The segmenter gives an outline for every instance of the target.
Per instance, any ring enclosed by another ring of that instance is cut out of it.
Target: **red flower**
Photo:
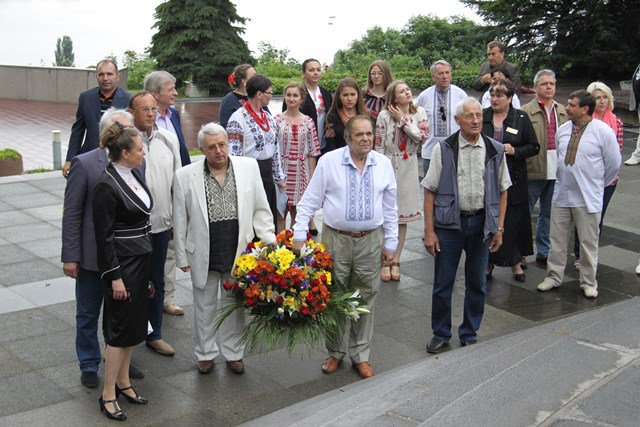
[[[402,144],[401,142],[400,149],[400,150],[404,151],[405,149],[406,151],[407,145],[404,141]]]
[[[310,240],[312,237],[311,233],[309,231],[307,234],[307,240]]]
[[[313,279],[311,283],[313,284],[311,285],[318,286],[320,283],[321,282],[317,279]]]
[[[255,297],[250,297],[246,299],[245,304],[246,307],[252,307],[256,304],[257,300],[257,298]]]
[[[544,102],[540,102],[541,107],[544,108],[545,107],[545,103]]]
[[[307,306],[304,306],[300,307],[300,312],[304,315],[308,315],[310,310],[309,309]]]
[[[321,282],[326,282],[327,280],[327,276],[324,274],[320,276],[320,279],[323,281]]]
[[[224,283],[223,286],[226,291],[229,291],[232,287],[232,286],[231,282],[228,281]]]
[[[405,152],[403,156],[403,157],[406,161],[409,157],[409,155]]]
[[[279,283],[281,280],[281,276],[277,275],[274,275],[273,278],[273,282],[275,283]]]
[[[228,78],[227,76],[227,82],[228,80],[229,84],[233,86],[233,82],[235,81],[235,78],[232,72],[231,75],[230,73]]]
[[[308,302],[312,302],[315,298],[313,294],[308,294],[306,297],[306,301]]]
[[[247,248],[252,249],[256,248],[255,247],[255,246],[254,242],[250,242],[247,246]]]
[[[285,299],[281,296],[277,296],[275,300],[276,304],[282,304],[284,300]]]

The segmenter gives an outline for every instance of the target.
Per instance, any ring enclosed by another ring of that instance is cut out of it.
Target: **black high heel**
[[[495,265],[493,264],[489,264],[490,266],[491,267],[487,269],[486,275],[486,279],[488,280],[492,279],[492,273],[495,267]]]
[[[522,283],[526,281],[526,275],[524,272],[520,274],[513,274],[513,276],[515,280]]]
[[[105,400],[100,395],[99,402],[100,406],[100,410],[110,419],[120,421],[125,421],[127,418],[126,414],[122,411],[118,404],[117,399]],[[112,403],[114,407],[115,411],[111,413],[106,407],[106,403]]]
[[[147,404],[148,400],[142,397],[136,393],[131,386],[121,389],[116,385],[116,397],[123,395],[129,403],[136,404]],[[135,395],[134,397],[128,395],[123,392],[126,390],[132,390]]]

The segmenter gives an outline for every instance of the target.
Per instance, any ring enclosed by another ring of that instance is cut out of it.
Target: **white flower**
[[[251,249],[251,256],[252,256],[257,259],[260,259],[260,256],[262,252],[265,248],[261,248],[255,247]]]
[[[278,314],[284,314],[284,309],[281,307],[280,306],[277,310]]]
[[[310,247],[305,244],[304,244],[300,251],[300,255],[301,257],[305,257],[313,253],[314,249]]]
[[[371,312],[367,307],[363,306],[361,307],[356,307],[355,310],[359,313],[366,314],[370,314]]]

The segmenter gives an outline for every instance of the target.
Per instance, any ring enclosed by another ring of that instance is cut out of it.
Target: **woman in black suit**
[[[346,146],[346,142],[344,138],[344,132],[346,125],[350,118],[359,115],[364,115],[369,116],[368,110],[366,109],[361,91],[356,82],[353,78],[347,77],[339,81],[333,100],[331,107],[327,115],[327,120],[325,134],[326,146],[321,150],[323,154],[336,149]],[[373,128],[375,131],[375,122],[372,122]]]
[[[109,150],[110,163],[94,188],[93,210],[98,264],[105,289],[103,320],[103,330],[108,342],[105,351],[105,374],[104,387],[99,401],[101,411],[110,419],[125,420],[126,416],[118,405],[117,398],[122,393],[130,403],[146,404],[147,400],[137,394],[130,385],[129,370],[132,348],[147,337],[148,297],[154,292],[149,283],[149,256],[152,251],[149,218],[152,202],[150,193],[137,169],[142,166],[144,153],[142,140],[134,127],[125,127],[116,122],[103,130],[100,137],[100,146]]]
[[[504,145],[507,163],[512,185],[508,190],[507,209],[505,219],[503,243],[498,251],[490,254],[487,270],[487,278],[491,278],[494,265],[511,267],[514,279],[522,283],[527,279],[521,265],[521,258],[533,254],[531,221],[528,203],[527,169],[526,158],[537,155],[540,148],[531,122],[527,114],[520,110],[513,108],[511,102],[515,92],[513,83],[507,80],[502,80],[491,85],[490,90],[491,106],[483,110],[483,133],[493,138]]]

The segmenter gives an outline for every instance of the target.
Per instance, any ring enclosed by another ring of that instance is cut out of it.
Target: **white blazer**
[[[193,287],[204,289],[208,273],[210,244],[209,237],[209,222],[204,180],[204,163],[206,159],[184,167],[176,172],[173,186],[174,220],[174,236],[176,265],[180,268],[189,266]],[[265,243],[275,242],[274,223],[263,186],[257,162],[253,158],[229,156],[234,169],[237,195],[239,232],[236,259],[256,235]]]

